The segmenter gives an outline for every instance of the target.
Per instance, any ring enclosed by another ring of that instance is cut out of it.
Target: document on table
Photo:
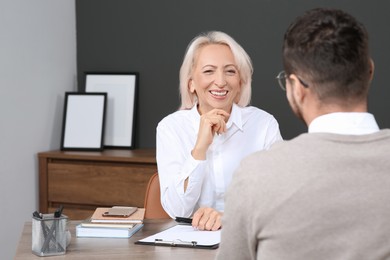
[[[141,244],[161,246],[166,246],[189,247],[198,248],[213,249],[218,248],[221,238],[221,230],[215,231],[202,231],[194,229],[191,225],[177,225],[173,227],[140,240],[135,243],[137,244]]]

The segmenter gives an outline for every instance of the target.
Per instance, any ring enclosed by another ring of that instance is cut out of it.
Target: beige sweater
[[[292,140],[276,144],[267,152],[258,152],[246,158],[234,175],[233,181],[227,192],[225,212],[223,218],[222,238],[217,259],[314,260],[329,259],[349,260],[390,259],[390,130],[382,130],[374,134],[358,136],[351,136],[331,134],[304,134]]]

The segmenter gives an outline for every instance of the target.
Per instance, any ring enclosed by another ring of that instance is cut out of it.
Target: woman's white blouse
[[[243,158],[256,151],[267,149],[276,141],[282,140],[278,124],[274,117],[268,113],[255,107],[240,107],[234,104],[227,125],[227,132],[220,135],[215,135],[214,139],[207,152],[205,160],[196,160],[192,157],[191,152],[196,142],[200,123],[200,116],[195,105],[191,110],[180,110],[169,115],[159,122],[157,127],[156,142],[157,150],[156,154],[161,192],[161,202],[166,212],[173,218],[177,216],[184,217],[190,217],[200,207],[210,207],[220,211],[224,211],[224,197],[227,187],[230,183],[234,172]],[[186,193],[184,191],[184,182],[187,177],[189,177]]]

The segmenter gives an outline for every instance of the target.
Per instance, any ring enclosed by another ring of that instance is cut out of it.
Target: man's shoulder
[[[262,150],[252,154],[252,156],[262,156],[275,154],[283,152],[287,150],[298,149],[304,149],[306,148],[301,146],[304,144],[309,144],[313,143],[313,145],[319,141],[315,139],[312,139],[310,135],[307,133],[303,133],[289,140],[281,140],[276,142],[267,150]]]
[[[280,172],[287,168],[297,166],[302,167],[303,159],[311,156],[318,146],[324,145],[322,140],[307,133],[304,133],[290,140],[283,140],[275,142],[268,150],[262,150],[251,154],[244,158],[241,163],[241,170],[247,172],[252,172],[254,176],[263,175],[272,174],[276,172]]]
[[[389,141],[390,141],[390,129],[386,128],[387,129],[382,129],[378,132],[377,133],[378,137],[381,138],[385,139]]]
[[[272,145],[269,150],[264,150],[256,152],[250,155],[243,160],[243,163],[258,163],[261,161],[262,165],[270,160],[272,164],[276,160],[283,158],[288,161],[297,157],[305,157],[305,155],[309,155],[311,157],[315,155],[314,151],[318,151],[317,149],[323,150],[325,149],[330,150],[334,147],[354,143],[358,145],[364,143],[370,145],[370,143],[377,145],[380,144],[390,149],[390,129],[383,129],[375,133],[366,135],[344,135],[325,133],[312,133],[314,134],[305,133],[301,134],[294,138],[287,140],[277,142]]]

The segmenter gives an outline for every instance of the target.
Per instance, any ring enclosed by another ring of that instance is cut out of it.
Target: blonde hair
[[[251,97],[251,85],[253,70],[252,62],[249,56],[241,46],[231,37],[225,33],[218,31],[212,31],[203,33],[194,38],[190,43],[187,48],[182,65],[180,69],[180,86],[181,104],[180,109],[189,109],[193,107],[197,101],[197,97],[195,93],[191,93],[188,84],[191,77],[197,51],[203,46],[211,44],[223,44],[228,46],[232,52],[239,71],[241,82],[241,86],[240,97],[237,105],[244,107],[249,104]]]

